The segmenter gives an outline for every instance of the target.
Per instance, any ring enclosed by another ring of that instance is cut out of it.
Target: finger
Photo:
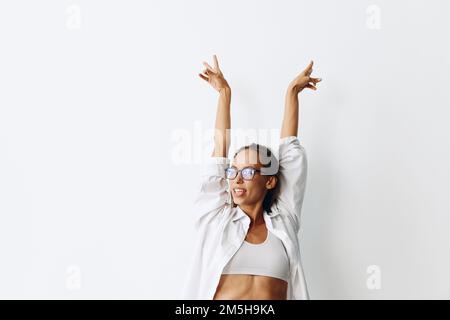
[[[203,63],[207,69],[213,73],[217,73],[216,72],[207,62],[203,62]]]
[[[318,90],[317,89],[314,85],[308,84],[304,87],[307,88],[314,90]]]
[[[307,67],[306,66],[305,71],[311,70],[312,71],[313,62],[311,59],[311,61]]]
[[[219,67],[218,60],[216,55],[213,55],[215,69],[218,70],[219,70]]]
[[[213,76],[217,73],[214,72],[209,69],[205,69],[204,68],[203,73],[209,77],[212,76]]]
[[[208,82],[209,82],[209,78],[206,76],[202,74],[199,74],[200,77],[204,80]]]
[[[310,81],[315,82],[313,83],[317,83],[321,81],[323,80],[320,78],[314,78],[310,77]]]

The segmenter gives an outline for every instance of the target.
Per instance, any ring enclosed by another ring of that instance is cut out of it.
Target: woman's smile
[[[233,192],[235,196],[240,197],[246,194],[246,189],[240,188],[233,188]]]

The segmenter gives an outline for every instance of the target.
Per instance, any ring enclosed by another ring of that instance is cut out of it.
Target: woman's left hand
[[[297,94],[301,92],[304,88],[312,89],[313,90],[317,90],[316,85],[316,84],[322,80],[321,78],[314,78],[310,76],[313,70],[312,68],[313,64],[313,61],[311,61],[305,70],[304,70],[290,83],[289,88],[293,90]]]

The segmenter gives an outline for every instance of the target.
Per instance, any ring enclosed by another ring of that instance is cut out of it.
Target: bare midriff
[[[214,296],[212,300],[287,300],[287,293],[288,283],[281,279],[273,277],[267,276],[247,274],[222,274]],[[261,244],[268,236],[268,231],[265,224],[261,224],[248,231],[245,240],[252,244]]]
[[[266,276],[243,274],[222,274],[213,299],[218,300],[286,300],[288,283],[282,279]]]

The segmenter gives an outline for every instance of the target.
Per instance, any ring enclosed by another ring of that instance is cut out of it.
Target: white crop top
[[[221,274],[248,274],[268,276],[281,279],[287,282],[289,278],[289,261],[287,253],[281,240],[267,230],[267,235],[266,239],[263,243],[255,244],[250,243],[244,240],[243,243],[224,268]]]

